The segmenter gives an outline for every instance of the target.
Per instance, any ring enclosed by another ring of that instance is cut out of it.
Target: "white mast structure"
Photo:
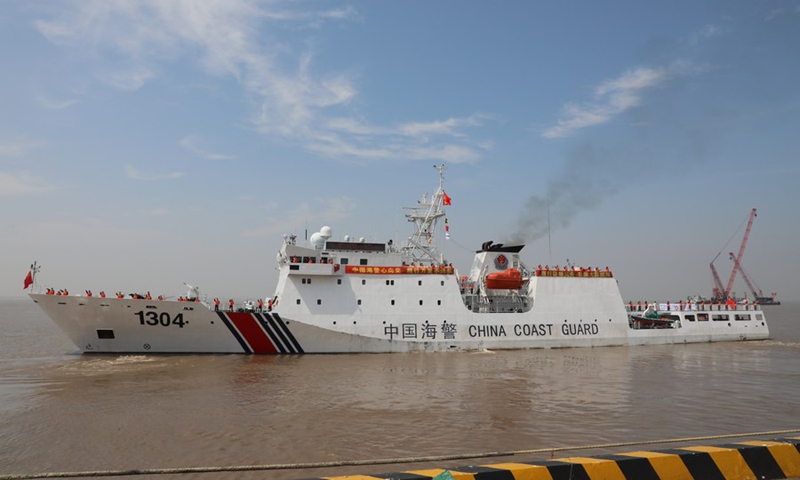
[[[443,255],[437,251],[436,242],[436,227],[439,219],[446,215],[442,208],[444,200],[443,182],[444,178],[445,164],[434,165],[439,174],[439,182],[437,191],[428,200],[427,193],[423,194],[416,207],[403,207],[411,212],[406,214],[407,221],[414,223],[415,231],[413,235],[409,237],[406,245],[402,250],[404,255],[414,261],[428,261],[444,263]]]

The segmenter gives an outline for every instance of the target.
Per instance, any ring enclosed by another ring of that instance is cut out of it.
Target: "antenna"
[[[550,220],[550,216],[549,199],[547,202],[547,221],[548,241],[549,255],[549,259],[548,263],[552,265],[552,252],[551,237]]]

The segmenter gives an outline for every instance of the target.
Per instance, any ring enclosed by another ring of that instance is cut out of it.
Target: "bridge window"
[[[715,321],[728,321],[729,319],[729,315],[727,314],[713,314],[712,316],[712,320]]]
[[[362,265],[368,265],[368,259],[364,258],[363,258],[359,260],[359,264]]]
[[[347,258],[341,258],[340,260],[340,264],[345,265],[349,264],[349,259]]]

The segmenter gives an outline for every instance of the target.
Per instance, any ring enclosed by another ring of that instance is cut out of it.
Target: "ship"
[[[445,210],[452,204],[444,189],[444,165],[437,165],[438,187],[432,195],[424,194],[405,216],[414,229],[404,245],[343,237],[335,240],[332,227],[324,226],[301,245],[295,234],[286,234],[276,258],[278,275],[275,291],[263,301],[234,306],[210,301],[195,287],[178,299],[151,298],[140,294],[118,295],[114,298],[84,295],[57,295],[53,289],[32,285],[29,296],[84,353],[157,353],[162,354],[203,353],[278,354],[445,352],[521,349],[656,345],[706,342],[759,340],[769,338],[769,328],[761,306],[702,302],[666,302],[624,303],[616,278],[610,269],[548,266],[528,267],[520,256],[525,244],[505,244],[486,241],[476,250],[471,268],[461,272],[443,257],[437,246],[439,222],[444,218],[445,234],[449,235]]]

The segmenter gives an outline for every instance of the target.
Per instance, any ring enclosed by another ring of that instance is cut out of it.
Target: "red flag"
[[[23,289],[27,289],[29,287],[33,284],[32,272],[30,270],[24,280],[24,285]]]
[[[451,199],[443,190],[443,205],[447,206],[451,205]]]
[[[729,298],[726,302],[726,306],[727,305],[731,307],[735,307],[737,305],[735,301]]]

